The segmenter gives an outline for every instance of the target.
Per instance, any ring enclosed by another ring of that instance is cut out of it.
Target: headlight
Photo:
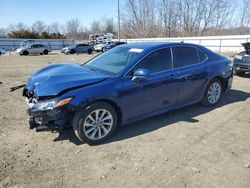
[[[69,103],[73,98],[74,97],[68,97],[70,98],[66,98],[61,100],[57,99],[42,101],[35,103],[32,107],[32,109],[37,110],[50,110],[52,109],[61,107]]]

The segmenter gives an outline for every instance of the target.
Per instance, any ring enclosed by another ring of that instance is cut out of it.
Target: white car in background
[[[0,55],[7,53],[6,52],[6,50],[2,48],[0,48]]]
[[[94,50],[97,52],[101,52],[105,51],[106,47],[112,43],[110,42],[105,42],[98,44],[94,45]]]
[[[34,54],[47,55],[50,51],[51,53],[51,48],[42,44],[31,44],[33,45],[28,45],[20,48],[15,51],[17,53],[19,53],[19,55],[25,55]]]

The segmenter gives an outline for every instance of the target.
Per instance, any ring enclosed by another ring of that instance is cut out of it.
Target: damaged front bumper
[[[30,129],[36,128],[37,130],[46,129],[63,129],[69,123],[70,117],[68,110],[64,108],[59,109],[41,110],[35,110],[30,108],[30,109],[27,110],[27,114],[29,115],[29,121]]]
[[[72,108],[69,108],[69,103],[73,98],[74,97],[64,98],[63,99],[56,97],[40,97],[34,96],[33,92],[29,92],[25,87],[23,91],[23,96],[27,97],[26,98],[26,102],[29,107],[27,111],[27,113],[29,116],[29,121],[30,129],[36,128],[37,132],[39,129],[40,131],[46,129],[46,130],[51,129],[51,130],[56,129],[62,129],[69,126],[69,123],[72,116],[73,112]]]

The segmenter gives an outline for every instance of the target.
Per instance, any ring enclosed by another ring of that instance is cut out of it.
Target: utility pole
[[[120,41],[120,0],[118,0],[118,41]]]
[[[182,0],[180,0],[179,4],[180,2],[180,8],[179,6],[180,10],[180,37],[182,37]]]

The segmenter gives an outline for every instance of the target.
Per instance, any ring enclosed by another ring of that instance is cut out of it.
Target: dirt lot
[[[0,104],[0,187],[151,187],[237,187],[250,188],[250,74],[242,78],[235,76],[232,90],[224,94],[217,108],[206,108],[199,105],[199,104],[132,124],[123,128],[107,143],[92,147],[86,144],[79,143],[71,129],[59,132],[37,132],[28,129],[25,100],[21,95],[21,90],[13,93],[8,93],[9,87],[24,83],[30,74],[36,70],[51,63],[70,61],[82,62],[93,56],[85,55],[70,55],[54,54],[46,56],[37,56],[21,57],[17,55],[8,55],[0,56]]]

